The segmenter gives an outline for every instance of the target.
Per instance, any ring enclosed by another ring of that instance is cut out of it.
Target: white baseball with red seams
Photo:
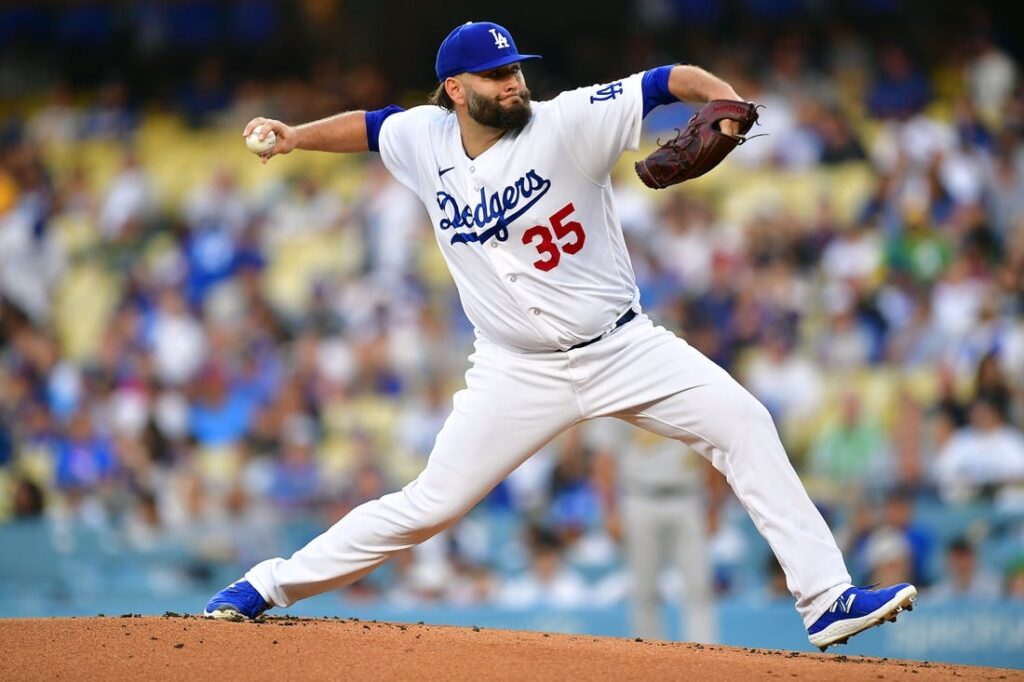
[[[262,126],[256,126],[246,138],[246,145],[249,150],[256,154],[263,154],[272,150],[276,143],[276,134],[271,129],[263,139],[259,139],[262,131]]]
[[[549,101],[534,103],[532,120],[520,132],[509,132],[477,158],[469,158],[463,148],[456,116],[432,105],[388,116],[380,131],[380,152],[389,171],[419,196],[429,211],[438,241],[477,336],[464,390],[460,390],[423,473],[400,491],[361,505],[288,559],[275,558],[256,565],[245,576],[268,602],[278,607],[355,581],[395,554],[452,525],[514,469],[555,436],[580,421],[609,415],[692,446],[722,472],[779,559],[805,625],[811,625],[850,585],[850,577],[832,535],[791,466],[768,412],[724,370],[640,312],[639,294],[615,209],[609,173],[623,150],[638,148],[643,107],[640,73],[614,83],[566,92]],[[616,322],[629,309],[639,314],[617,329]],[[573,346],[602,337],[580,349]]]

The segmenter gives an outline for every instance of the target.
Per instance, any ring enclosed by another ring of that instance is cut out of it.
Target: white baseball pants
[[[355,581],[387,560],[392,554],[419,543],[455,523],[505,477],[550,440],[577,422],[597,417],[614,416],[661,435],[680,440],[710,460],[724,476],[779,560],[805,626],[814,622],[850,584],[850,577],[829,528],[807,495],[786,454],[767,410],[727,373],[681,339],[641,315],[598,342],[568,352],[515,353],[479,337],[466,376],[466,388],[455,393],[453,410],[440,432],[424,471],[402,490],[361,505],[286,560],[277,557],[257,564],[245,576],[267,601],[278,608]]]

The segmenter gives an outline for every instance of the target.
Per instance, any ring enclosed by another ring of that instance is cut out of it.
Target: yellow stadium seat
[[[120,287],[117,279],[98,264],[88,263],[75,266],[64,276],[55,295],[53,310],[54,325],[64,355],[74,361],[94,357],[117,304]]]

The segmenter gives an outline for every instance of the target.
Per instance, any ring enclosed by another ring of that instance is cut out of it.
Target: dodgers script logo
[[[455,233],[450,240],[451,244],[476,242],[483,243],[492,237],[500,241],[508,240],[508,225],[539,201],[551,187],[551,182],[532,169],[512,184],[488,196],[484,189],[480,189],[479,200],[475,206],[460,206],[456,198],[444,191],[437,191],[436,196],[437,204],[443,215],[439,224],[442,231],[454,228],[487,228],[480,232],[468,231]]]

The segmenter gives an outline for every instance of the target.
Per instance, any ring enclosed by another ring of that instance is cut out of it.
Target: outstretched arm
[[[288,153],[295,149],[341,153],[365,152],[369,150],[366,120],[366,111],[350,111],[317,121],[295,126],[290,126],[280,121],[261,117],[254,118],[246,126],[242,134],[244,139],[258,126],[262,126],[260,136],[262,140],[270,130],[275,133],[277,140],[273,148],[260,156],[264,164],[271,156]]]
[[[690,65],[676,65],[670,73],[668,87],[672,95],[683,101],[703,103],[716,99],[743,100],[728,83],[699,67]],[[738,132],[738,126],[734,120],[726,119],[721,122],[721,129],[723,133],[735,136]]]

